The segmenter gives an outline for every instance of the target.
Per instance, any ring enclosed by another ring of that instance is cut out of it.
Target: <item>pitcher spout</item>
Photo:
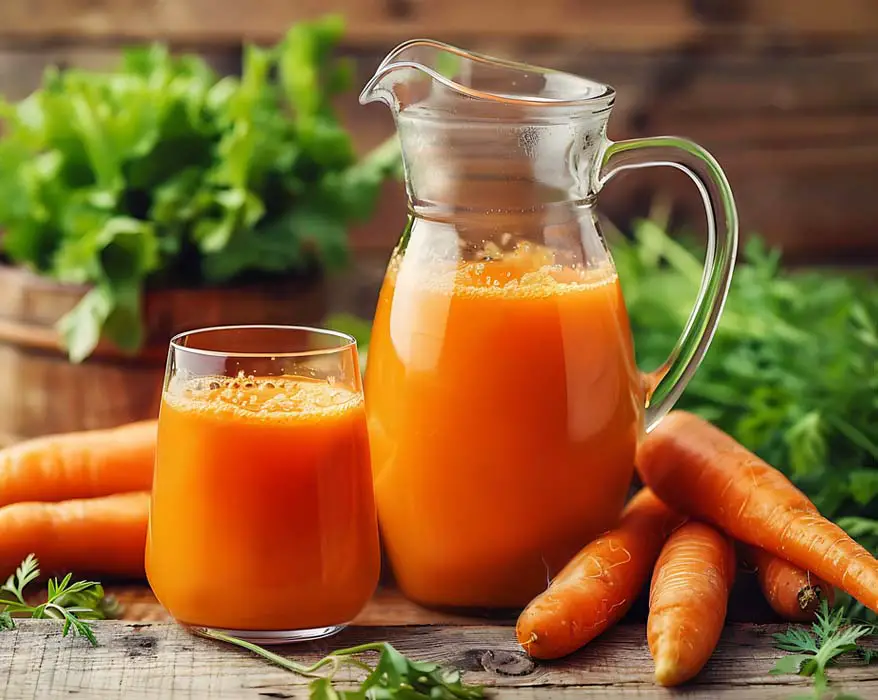
[[[597,110],[612,106],[614,91],[610,86],[585,78],[558,71],[490,57],[429,39],[415,39],[400,44],[384,58],[358,98],[361,104],[379,101],[398,109],[438,93],[455,96],[468,101],[479,100],[493,103],[527,105],[534,107],[563,106],[582,109],[587,106]]]
[[[394,49],[382,60],[373,76],[363,89],[359,97],[359,102],[364,105],[376,101],[382,102],[395,110],[410,102],[412,95],[419,92],[424,94],[431,85],[444,86],[453,90],[455,86],[451,78],[456,73],[456,69],[463,51],[439,42],[423,39],[416,39],[402,43]]]

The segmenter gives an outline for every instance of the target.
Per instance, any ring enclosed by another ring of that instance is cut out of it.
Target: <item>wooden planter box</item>
[[[157,415],[169,339],[178,332],[206,326],[248,323],[318,325],[326,312],[325,286],[322,277],[290,279],[235,288],[173,289],[147,292],[144,299],[144,315],[148,338],[141,352],[127,355],[103,340],[90,358],[78,365],[71,364],[54,324],[76,305],[88,288],[57,283],[16,267],[0,264],[0,445],[49,433],[108,427]]]

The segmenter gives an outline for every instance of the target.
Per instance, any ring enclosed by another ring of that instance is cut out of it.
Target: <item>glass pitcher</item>
[[[386,57],[360,96],[360,102],[384,101],[393,111],[402,149],[410,211],[408,223],[389,263],[376,312],[366,374],[366,399],[379,520],[388,557],[401,590],[414,601],[437,608],[518,608],[529,602],[582,546],[615,523],[631,484],[636,444],[672,407],[703,357],[719,319],[732,274],[737,242],[737,215],[728,182],[714,158],[697,144],[673,136],[611,142],[605,134],[615,95],[611,87],[574,75],[486,57],[434,41],[416,40],[401,44]],[[596,223],[595,202],[602,185],[624,169],[668,164],[688,173],[700,191],[707,211],[708,247],[700,293],[685,329],[665,365],[648,375],[636,368],[628,319],[612,259]]]

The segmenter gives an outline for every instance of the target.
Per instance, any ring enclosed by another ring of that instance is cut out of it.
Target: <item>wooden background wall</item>
[[[275,41],[291,22],[332,10],[344,13],[349,24],[344,51],[358,59],[359,79],[365,81],[381,57],[400,40],[425,35],[501,56],[513,57],[584,74],[614,85],[620,94],[609,130],[613,139],[675,132],[690,137],[711,150],[725,167],[737,196],[744,232],[757,231],[784,249],[788,262],[840,264],[878,262],[878,0],[542,0],[522,3],[503,0],[1,0],[0,5],[0,92],[19,97],[33,89],[47,63],[99,67],[111,64],[121,44],[161,38],[184,50],[200,50],[221,70],[238,70],[241,41]],[[664,169],[628,175],[611,183],[601,201],[603,211],[618,223],[646,211],[656,190],[672,194],[680,216],[700,224],[702,215],[695,190],[685,177]],[[375,221],[353,233],[360,261],[375,261],[373,277],[396,239],[405,213],[402,190],[389,186]],[[378,143],[392,129],[388,112],[379,105],[360,107],[352,93],[339,104],[362,149]]]

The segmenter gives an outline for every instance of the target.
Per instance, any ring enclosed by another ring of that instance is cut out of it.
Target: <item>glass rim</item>
[[[276,358],[309,357],[332,354],[352,349],[357,350],[357,341],[352,335],[332,329],[298,325],[272,324],[234,324],[196,328],[178,333],[171,338],[169,344],[171,351],[181,351],[204,356],[230,358]],[[329,336],[345,341],[337,346],[310,350],[270,352],[240,352],[204,349],[185,346],[180,343],[182,339],[204,333],[220,331],[238,331],[263,330],[290,331],[309,333],[325,337]]]

